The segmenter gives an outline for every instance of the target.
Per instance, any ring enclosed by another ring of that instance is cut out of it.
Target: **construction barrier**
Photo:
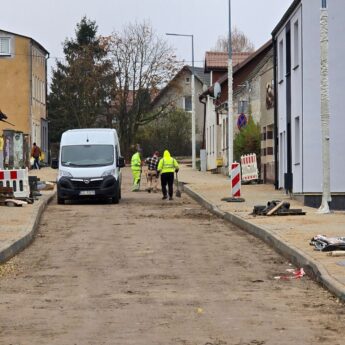
[[[259,174],[257,166],[257,158],[255,153],[251,154],[241,156],[242,179],[242,181],[246,181],[246,182],[259,179]]]
[[[241,173],[240,164],[236,162],[233,162],[231,166],[231,193],[233,198],[237,198],[241,196]]]
[[[30,196],[29,178],[28,169],[19,169],[15,170],[0,170],[0,187],[9,187],[13,188],[14,196],[18,198],[29,198]]]

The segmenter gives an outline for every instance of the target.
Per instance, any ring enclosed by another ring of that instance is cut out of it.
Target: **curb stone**
[[[180,182],[181,187],[187,194],[213,214],[235,225],[258,238],[262,240],[276,251],[296,266],[303,267],[307,274],[316,281],[322,285],[341,300],[345,303],[345,287],[329,274],[322,264],[313,259],[305,253],[293,246],[286,243],[277,235],[273,234],[266,229],[262,228],[231,213],[222,211],[197,192],[193,191],[192,188],[187,185]]]
[[[39,200],[40,204],[32,220],[30,220],[28,225],[26,226],[23,237],[17,240],[12,243],[6,248],[0,251],[0,264],[4,263],[20,252],[28,246],[33,240],[39,224],[42,215],[48,204],[55,196],[56,192],[48,195],[42,195]]]

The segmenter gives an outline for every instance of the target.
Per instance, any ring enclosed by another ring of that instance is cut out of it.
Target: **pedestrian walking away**
[[[169,200],[173,200],[173,190],[174,176],[174,172],[178,172],[179,171],[179,167],[178,163],[175,158],[171,157],[169,150],[165,150],[162,159],[160,159],[157,170],[161,175],[161,184],[163,196],[162,200],[167,199],[167,198],[169,194]],[[167,184],[168,186],[168,193],[167,190]]]
[[[41,153],[42,153],[40,147],[36,145],[35,141],[31,150],[31,157],[35,158],[34,159],[33,169],[40,169],[40,165],[39,161]]]
[[[140,182],[142,169],[141,154],[141,150],[138,146],[136,154],[134,153],[131,159],[131,167],[133,178],[132,192],[133,191],[139,191],[140,189]]]
[[[150,194],[152,190],[155,194],[157,191],[157,185],[158,181],[157,180],[158,174],[157,167],[158,169],[159,157],[159,152],[155,151],[151,158],[150,157],[146,158],[145,163],[146,163],[148,167],[147,176],[148,185],[148,189],[147,189]]]

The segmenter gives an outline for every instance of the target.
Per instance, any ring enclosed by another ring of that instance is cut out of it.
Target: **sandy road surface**
[[[62,205],[51,204],[44,215],[35,241],[31,246],[1,269],[0,284],[0,344],[27,345],[101,344],[166,345],[175,344],[192,345],[222,345],[345,344],[345,308],[334,298],[307,278],[291,281],[273,280],[274,276],[284,272],[290,265],[264,244],[209,214],[185,195],[179,200],[162,202],[159,194],[129,193],[129,170],[124,170],[123,201],[118,205],[89,203]]]

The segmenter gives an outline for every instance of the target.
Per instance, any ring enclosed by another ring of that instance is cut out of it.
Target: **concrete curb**
[[[29,221],[24,231],[23,237],[17,240],[11,244],[6,248],[2,249],[0,252],[0,264],[4,263],[27,247],[33,240],[38,227],[39,222],[44,211],[49,202],[56,196],[56,192],[48,195],[42,195],[39,200],[40,204],[34,215],[32,220]]]
[[[185,184],[181,183],[183,190],[196,201],[212,213],[217,216],[239,227],[254,236],[262,240],[295,265],[301,267],[303,267],[307,274],[326,288],[333,294],[343,301],[345,301],[345,287],[329,274],[322,264],[319,263],[308,255],[295,247],[287,244],[283,239],[267,230],[231,213],[222,211],[198,193],[192,190],[192,188]]]

